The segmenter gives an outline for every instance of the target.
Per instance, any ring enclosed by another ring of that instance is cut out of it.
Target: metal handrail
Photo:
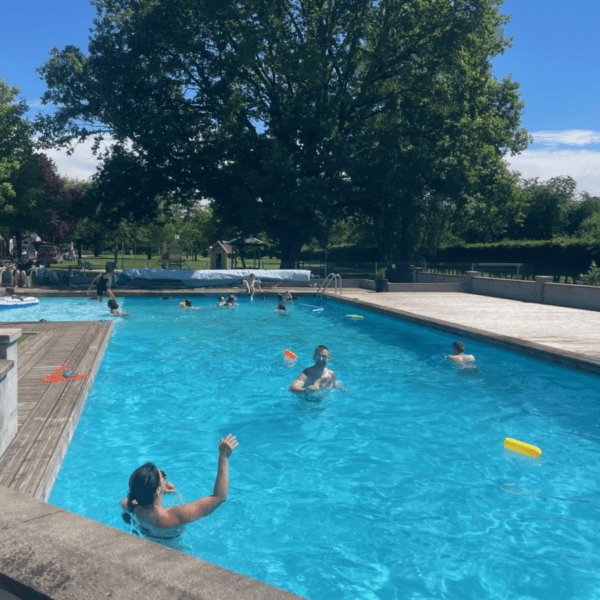
[[[340,284],[339,293],[342,294],[342,279],[340,274],[330,273],[322,283],[317,291],[317,297],[320,293],[322,299],[324,293],[327,289],[333,280],[335,287],[334,293],[338,293],[338,279]]]

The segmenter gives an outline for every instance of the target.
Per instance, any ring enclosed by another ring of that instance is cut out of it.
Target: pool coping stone
[[[367,308],[373,312],[401,320],[481,342],[533,358],[589,374],[600,376],[600,360],[569,351],[556,349],[549,346],[510,336],[506,336],[485,330],[456,324],[451,322],[420,315],[389,307],[384,307],[359,299],[352,299],[327,292],[323,296],[340,303],[360,308]]]
[[[53,600],[75,600],[105,598],[116,600],[171,600],[175,598],[184,600],[303,600],[300,596],[173,549],[119,530],[0,486],[0,588],[24,599],[36,598],[31,592],[37,593]]]

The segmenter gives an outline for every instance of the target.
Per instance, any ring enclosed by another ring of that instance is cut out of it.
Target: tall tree
[[[25,222],[20,223],[21,217],[18,211],[19,198],[15,190],[14,185],[19,169],[26,163],[26,158],[31,152],[31,135],[32,131],[28,121],[23,116],[28,110],[25,100],[15,101],[20,91],[17,87],[10,87],[2,77],[0,77],[0,227],[7,236],[13,235],[16,226],[19,232],[18,236],[19,252],[20,250],[20,231],[25,226]]]
[[[79,48],[52,49],[50,60],[39,70],[50,88],[42,100],[59,106],[56,114],[37,119],[43,142],[68,144],[73,140],[109,133],[117,143],[117,152],[130,156],[147,175],[138,186],[138,197],[171,191],[180,203],[197,201],[201,195],[213,198],[214,215],[243,231],[265,231],[280,242],[284,267],[296,260],[302,244],[321,232],[333,219],[377,207],[376,214],[389,214],[393,235],[400,235],[403,253],[411,251],[413,224],[423,218],[423,199],[461,195],[477,168],[485,168],[502,150],[518,151],[527,145],[526,132],[518,129],[521,107],[515,85],[508,80],[498,83],[491,75],[490,59],[507,47],[497,0],[282,0],[278,2],[213,0],[199,4],[193,0],[94,0],[98,14],[87,57]]]
[[[527,206],[526,213],[522,226],[516,235],[516,239],[549,240],[556,236],[567,232],[569,212],[569,207],[575,201],[576,182],[571,176],[557,176],[545,182],[539,182],[538,178],[522,180],[521,185],[525,193]]]

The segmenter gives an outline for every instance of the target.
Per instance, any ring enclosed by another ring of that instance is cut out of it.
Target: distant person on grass
[[[227,500],[229,479],[228,470],[228,459],[238,444],[235,436],[228,434],[225,439],[220,440],[219,448],[218,471],[212,495],[198,499],[194,502],[171,508],[163,508],[162,503],[162,495],[176,493],[175,485],[166,481],[167,475],[151,462],[146,463],[134,471],[129,480],[129,494],[119,502],[122,508],[135,516],[144,535],[152,539],[167,540],[177,537],[183,532],[183,526],[210,514]]]
[[[288,390],[297,395],[311,395],[319,390],[332,388],[335,387],[344,392],[349,392],[337,380],[334,372],[326,368],[326,366],[330,359],[329,351],[325,345],[318,345],[314,352],[314,357],[315,362],[314,366],[304,369],[297,378],[290,386]]]

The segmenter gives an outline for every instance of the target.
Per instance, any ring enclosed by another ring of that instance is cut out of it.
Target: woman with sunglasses
[[[219,451],[218,470],[212,496],[203,497],[191,503],[166,509],[162,505],[162,494],[176,493],[175,486],[170,482],[166,482],[167,475],[151,462],[146,463],[134,471],[129,480],[129,494],[119,502],[123,509],[134,515],[141,531],[145,536],[151,539],[170,540],[182,534],[185,525],[208,515],[226,501],[229,481],[228,470],[228,458],[238,445],[235,435],[229,434],[226,438],[220,440]]]

